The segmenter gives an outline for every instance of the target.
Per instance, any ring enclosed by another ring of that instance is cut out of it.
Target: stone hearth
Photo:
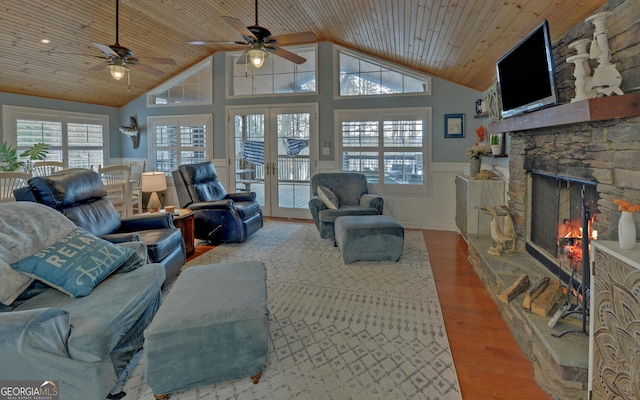
[[[522,308],[523,295],[521,294],[508,304],[497,300],[498,295],[522,274],[527,274],[532,282],[543,275],[555,279],[545,267],[524,251],[519,251],[513,254],[505,254],[499,257],[486,254],[490,244],[489,235],[469,235],[468,240],[469,261],[487,289],[491,292],[501,313],[521,348],[531,361],[534,367],[535,377],[539,385],[556,399],[561,400],[574,399],[578,400],[587,399],[588,363],[588,337],[581,334],[567,334],[560,338],[553,337],[551,333],[559,333],[565,330],[581,330],[583,320],[572,317],[562,318],[554,328],[548,328],[549,317],[542,317]],[[556,307],[550,311],[555,312]]]

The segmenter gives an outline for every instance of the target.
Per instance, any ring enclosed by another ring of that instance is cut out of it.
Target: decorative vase
[[[632,213],[628,211],[622,211],[618,224],[618,228],[619,244],[622,249],[626,249],[630,250],[635,248],[636,244],[636,228]]]
[[[481,164],[481,158],[472,158],[470,161],[470,171],[469,173],[472,177],[476,175],[480,172]]]

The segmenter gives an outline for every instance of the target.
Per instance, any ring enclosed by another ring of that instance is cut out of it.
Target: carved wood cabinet
[[[633,250],[624,250],[619,247],[618,242],[608,241],[593,241],[591,249],[591,285],[589,342],[590,354],[589,367],[590,377],[589,381],[590,399],[595,400],[605,399],[628,400],[640,399],[640,245]]]

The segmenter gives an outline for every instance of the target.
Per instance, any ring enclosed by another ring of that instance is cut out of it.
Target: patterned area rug
[[[171,399],[179,400],[210,399],[321,399],[325,400],[420,399],[461,400],[460,391],[423,236],[420,231],[405,231],[403,254],[399,263],[361,261],[346,266],[332,240],[321,239],[313,224],[276,221],[266,221],[264,227],[243,244],[222,245],[189,262],[186,266],[250,259],[263,261],[266,265],[270,316],[270,350],[268,364],[259,383],[255,386],[246,378],[173,393]],[[133,371],[124,388],[126,399],[153,399],[151,390],[144,382],[144,356],[142,361]]]

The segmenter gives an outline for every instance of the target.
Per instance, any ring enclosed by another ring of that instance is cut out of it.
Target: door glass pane
[[[264,178],[265,180],[264,129],[265,118],[263,114],[245,114],[234,116],[235,168],[236,175],[235,179],[236,185],[235,190],[229,191],[252,191],[256,193],[257,200],[261,206],[264,206],[265,202]]]
[[[278,193],[278,208],[307,208],[310,197],[310,160],[309,155],[310,133],[310,113],[293,113],[291,114],[276,114],[278,155],[277,165]]]

